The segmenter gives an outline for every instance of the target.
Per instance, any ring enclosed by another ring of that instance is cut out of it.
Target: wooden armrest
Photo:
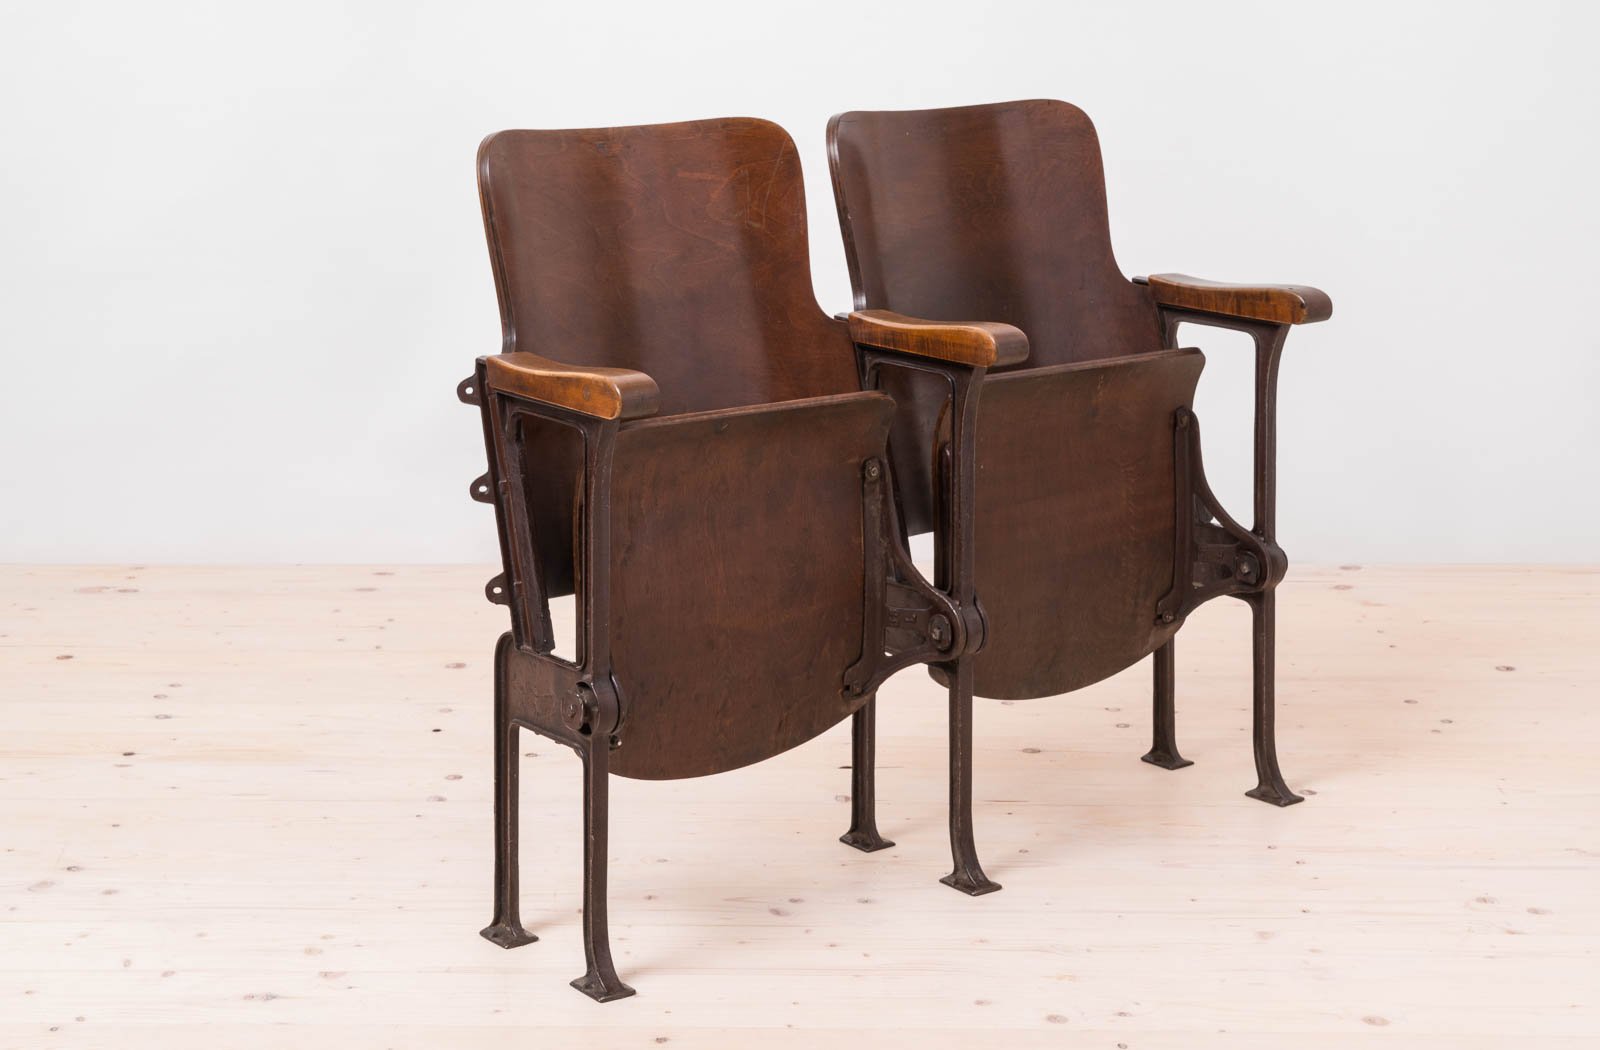
[[[525,351],[487,357],[487,383],[490,389],[554,405],[601,419],[630,419],[653,415],[659,406],[659,387],[648,374],[629,369],[563,364]]]
[[[985,322],[949,322],[918,319],[883,310],[852,311],[847,317],[851,339],[858,344],[977,367],[1003,366],[1022,362],[1028,357],[1028,338],[1018,329],[1008,324]]]
[[[1241,318],[1288,324],[1312,323],[1328,319],[1332,312],[1331,298],[1325,293],[1313,287],[1289,285],[1251,285],[1216,282],[1179,274],[1150,275],[1147,281],[1156,302],[1162,305]]]

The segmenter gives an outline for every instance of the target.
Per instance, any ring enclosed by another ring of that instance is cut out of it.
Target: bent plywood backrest
[[[1015,325],[1028,335],[1031,354],[1023,368],[1109,358],[1161,348],[1157,308],[1146,289],[1127,280],[1116,265],[1110,242],[1103,169],[1096,131],[1082,110],[1060,101],[1035,100],[929,111],[845,113],[835,118],[829,129],[834,179],[859,308],[883,308],[930,319],[999,321]]]
[[[844,326],[829,319],[816,303],[810,277],[803,183],[797,151],[784,129],[760,119],[731,118],[662,125],[606,129],[504,131],[487,137],[478,151],[479,189],[501,311],[505,351],[521,350],[576,364],[634,368],[650,375],[660,387],[659,416],[790,400],[858,390],[853,349]],[[544,454],[530,458],[526,479],[539,561],[549,596],[572,593],[573,497],[582,452],[574,435],[558,424],[532,420],[524,440]]]
[[[880,308],[929,319],[1006,322],[1026,332],[1031,350],[1027,362],[1004,370],[1022,370],[1157,350],[1162,344],[1157,309],[1147,290],[1122,276],[1111,251],[1101,155],[1094,127],[1084,112],[1064,102],[1039,100],[937,110],[845,113],[830,121],[828,138],[835,193],[858,308]],[[934,474],[927,454],[946,395],[942,384],[919,375],[887,373],[883,386],[900,404],[892,444],[896,480],[909,532],[932,529]]]
[[[506,350],[525,350],[568,362],[638,369],[653,377],[661,390],[660,415],[789,400],[857,390],[852,348],[845,334],[817,306],[810,279],[803,187],[798,155],[786,131],[766,121],[736,118],[632,128],[502,132],[486,138],[479,151],[480,189],[502,313]]]
[[[858,305],[933,319],[1010,323],[1028,335],[1030,357],[986,380],[979,404],[976,445],[975,576],[991,630],[976,659],[977,693],[1015,699],[1067,692],[1113,674],[1165,643],[1176,627],[1156,620],[1157,603],[1172,587],[1178,507],[1172,430],[1175,411],[1189,407],[1203,361],[1197,351],[1164,352],[1159,311],[1147,287],[1133,284],[1119,271],[1111,250],[1102,163],[1095,129],[1083,111],[1063,102],[1037,100],[931,111],[850,113],[836,117],[828,130],[835,187]],[[942,390],[904,379],[889,388],[902,407],[892,448],[897,482],[913,529],[932,526],[936,452],[946,439]]]

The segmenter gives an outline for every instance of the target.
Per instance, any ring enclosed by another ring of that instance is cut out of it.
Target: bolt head
[[[865,476],[870,480],[875,480],[881,475],[881,467],[878,461],[874,459],[868,461],[864,468]]]

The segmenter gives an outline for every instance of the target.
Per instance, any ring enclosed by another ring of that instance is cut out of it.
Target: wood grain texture
[[[1331,298],[1323,291],[1309,286],[1236,284],[1212,281],[1183,274],[1153,274],[1146,279],[1152,295],[1160,305],[1284,324],[1312,323],[1326,320],[1332,316]]]
[[[481,365],[477,381],[583,409],[578,416],[530,400],[496,397],[480,403],[504,569],[486,593],[511,605],[511,631],[496,646],[494,894],[484,940],[506,949],[534,942],[519,913],[518,726],[577,747],[582,767],[584,973],[571,985],[600,1003],[636,994],[614,968],[607,919],[611,775],[661,781],[728,771],[777,755],[857,714],[871,699],[867,681],[885,657],[884,466],[893,401],[862,390],[847,324],[822,314],[811,287],[801,171],[794,143],[769,121],[730,118],[655,126],[495,133],[479,147],[479,186],[507,356]],[[582,624],[574,662],[555,657],[548,598],[573,588]],[[550,421],[580,431],[581,448],[551,438]],[[543,349],[591,371],[513,355]],[[863,825],[857,843],[876,844]]]
[[[935,321],[910,317],[887,310],[852,311],[848,317],[849,329],[854,343],[928,358],[982,367],[1000,367],[1021,363],[1028,355],[1028,338],[1014,326],[999,323]]]
[[[566,987],[579,946],[576,758],[565,748],[523,733],[524,916],[542,941],[507,953],[475,936],[486,917],[490,815],[489,652],[505,613],[478,597],[488,566],[445,567],[41,567],[0,569],[0,821],[0,1047],[111,1050],[538,1047],[885,1048],[1128,1046],[1129,1050],[1592,1047],[1600,1030],[1596,961],[1600,954],[1600,788],[1593,771],[1600,740],[1600,570],[1488,568],[1297,568],[1281,587],[1281,732],[1309,804],[1279,811],[1240,797],[1250,777],[1247,608],[1214,602],[1190,619],[1178,657],[1184,752],[1198,764],[1175,774],[1136,761],[1147,742],[1148,672],[1142,665],[1060,702],[979,702],[976,783],[981,847],[1004,892],[973,900],[936,884],[946,858],[945,695],[917,669],[890,680],[879,704],[879,822],[897,847],[865,856],[834,841],[848,814],[848,728],[763,764],[699,781],[613,781],[612,922],[619,966],[641,994],[601,1009]]]
[[[490,389],[566,408],[601,419],[633,419],[653,415],[659,406],[660,392],[654,380],[644,373],[624,368],[567,365],[525,351],[487,357],[487,373]]]
[[[1148,289],[1130,282],[1120,271],[1112,250],[1103,166],[1097,132],[1085,112],[1060,100],[1028,100],[935,110],[852,112],[835,117],[828,127],[833,179],[859,309],[886,309],[917,317],[953,320],[978,319],[1017,326],[1031,341],[1025,368],[1103,359],[1160,348],[1158,315]]]
[[[844,325],[821,311],[812,290],[803,180],[796,147],[782,127],[757,119],[731,118],[635,127],[562,130],[509,130],[489,136],[479,149],[479,188],[501,309],[504,349],[532,352],[570,363],[636,369],[660,384],[662,415],[822,396],[856,389],[854,354]]]
[[[851,112],[834,117],[828,128],[831,172],[857,309],[890,310],[914,317],[948,320],[978,319],[1015,326],[1029,339],[1028,358],[1008,367],[1022,369],[1113,358],[1161,349],[1159,313],[1148,288],[1126,279],[1112,252],[1102,159],[1095,127],[1080,109],[1062,101],[1029,100],[935,110]],[[940,385],[891,373],[883,386],[901,406],[890,445],[906,522],[912,534],[932,530],[934,514],[928,447],[945,397]]]
[[[624,703],[623,745],[610,756],[611,770],[621,776],[658,779],[706,775],[747,765],[798,745],[835,725],[864,701],[842,695],[843,671],[861,659],[865,603],[882,600],[880,582],[864,578],[863,521],[862,463],[883,456],[893,405],[883,394],[859,393],[652,420],[622,431],[618,439],[613,496],[611,585],[612,675]]]
[[[1172,420],[1177,409],[1191,407],[1204,359],[1198,350],[1179,350],[1001,374],[987,381],[979,409],[977,445],[976,574],[988,624],[986,647],[976,656],[976,692],[988,698],[1052,697],[1097,682],[1143,658],[1173,635],[1179,625],[1158,623],[1153,611],[1173,581],[1174,486]]]
[[[564,369],[626,369],[656,383],[655,413],[664,416],[840,394],[859,389],[855,353],[845,324],[823,313],[812,291],[803,181],[796,147],[782,127],[757,119],[730,118],[638,127],[502,131],[485,138],[477,153],[479,193],[501,318],[503,349],[558,360]],[[538,568],[551,595],[569,594],[573,585],[574,501],[582,450],[566,426],[529,421],[522,436],[532,451],[525,466]]]

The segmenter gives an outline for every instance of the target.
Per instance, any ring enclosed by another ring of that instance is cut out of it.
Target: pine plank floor
[[[477,938],[490,907],[490,653],[505,613],[480,598],[489,567],[8,567],[0,578],[0,1047],[212,1048],[703,1047],[1349,1047],[1595,1047],[1600,1035],[1600,570],[1581,568],[1295,566],[1279,592],[1280,751],[1287,779],[1308,801],[1284,811],[1250,800],[1248,610],[1236,601],[1205,606],[1178,637],[1179,742],[1196,766],[1170,773],[1137,761],[1148,745],[1148,663],[1068,698],[978,705],[976,829],[985,867],[1005,891],[969,900],[936,882],[946,871],[943,693],[917,669],[893,679],[880,699],[879,825],[898,847],[864,856],[836,842],[848,819],[848,726],[749,770],[683,783],[613,783],[612,927],[619,971],[640,995],[601,1007],[566,986],[580,972],[578,763],[568,750],[523,734],[523,917],[541,941],[507,953]]]

